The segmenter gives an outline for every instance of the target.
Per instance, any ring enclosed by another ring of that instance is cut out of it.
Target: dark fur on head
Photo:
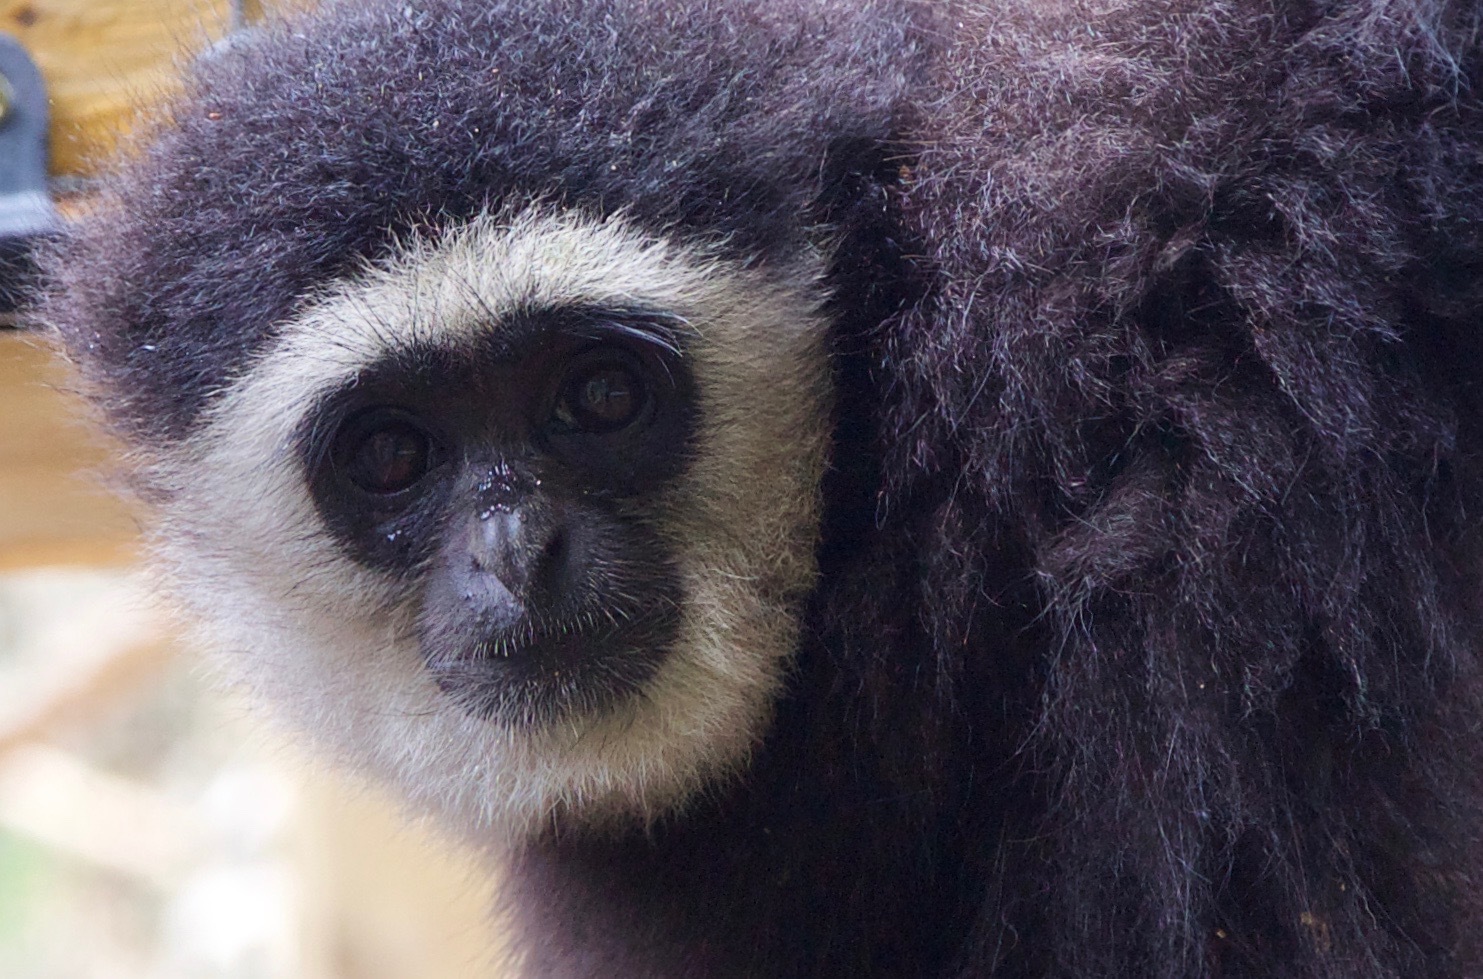
[[[556,835],[515,854],[509,901],[533,973],[594,976],[1395,977],[1478,976],[1480,763],[1478,492],[1483,245],[1483,29],[1477,4],[1419,0],[912,5],[908,16],[801,4],[436,3],[341,5],[330,26],[276,33],[198,82],[157,145],[119,186],[119,202],[53,270],[60,285],[44,310],[125,431],[147,440],[175,438],[305,293],[417,223],[456,220],[510,195],[556,195],[684,233],[724,234],[731,254],[781,263],[823,227],[838,245],[832,270],[840,409],[816,590],[789,689],[745,778],[658,826],[619,840]],[[675,82],[612,85],[638,71]]]
[[[111,420],[133,437],[151,441],[184,436],[205,404],[315,289],[388,252],[413,232],[428,234],[492,208],[535,199],[605,214],[627,209],[644,227],[723,243],[729,253],[755,261],[783,261],[811,243],[799,221],[821,191],[832,146],[892,132],[915,45],[899,17],[856,3],[616,3],[426,2],[366,4],[343,0],[315,16],[320,28],[301,23],[269,25],[197,68],[139,160],[108,183],[109,205],[90,217],[54,269],[67,288],[54,294],[47,316],[69,337],[84,371],[108,393]]]

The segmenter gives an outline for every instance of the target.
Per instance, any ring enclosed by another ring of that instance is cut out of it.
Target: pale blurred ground
[[[177,648],[167,616],[154,607],[137,568],[137,520],[98,485],[111,468],[107,452],[77,419],[77,406],[59,392],[66,377],[33,342],[0,330],[0,923],[0,978],[25,979],[445,979],[499,976],[488,869],[428,828],[405,820],[384,796],[325,771],[246,707],[199,676],[191,650]],[[128,120],[129,108],[168,88],[173,63],[221,36],[227,21],[226,0],[0,0],[0,29],[22,38],[44,71],[54,98],[54,163],[60,176],[82,176]]]
[[[59,375],[44,354],[14,334],[0,334],[0,531],[0,976],[17,979],[408,979],[498,975],[488,870],[427,827],[407,822],[377,791],[345,781],[303,756],[287,736],[199,676],[191,651],[177,649],[130,560],[135,525],[120,505],[72,474],[80,467],[101,471],[107,464],[53,386]]]

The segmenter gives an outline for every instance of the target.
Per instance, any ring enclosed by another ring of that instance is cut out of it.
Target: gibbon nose
[[[467,547],[473,574],[493,576],[517,605],[546,605],[558,598],[568,575],[570,556],[569,535],[560,516],[546,508],[515,506],[483,509],[472,517]]]

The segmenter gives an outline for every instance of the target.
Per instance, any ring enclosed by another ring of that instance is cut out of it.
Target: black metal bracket
[[[33,280],[35,270],[31,255],[37,240],[60,232],[61,224],[47,188],[49,112],[44,80],[23,46],[15,39],[0,33],[0,325],[10,325]]]

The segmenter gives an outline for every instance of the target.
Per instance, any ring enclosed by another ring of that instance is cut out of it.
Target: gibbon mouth
[[[526,622],[458,642],[423,637],[425,665],[441,690],[472,716],[511,727],[541,727],[577,716],[599,713],[634,695],[650,680],[668,653],[678,627],[678,616],[672,609],[656,608],[628,617],[586,615],[536,626]]]

